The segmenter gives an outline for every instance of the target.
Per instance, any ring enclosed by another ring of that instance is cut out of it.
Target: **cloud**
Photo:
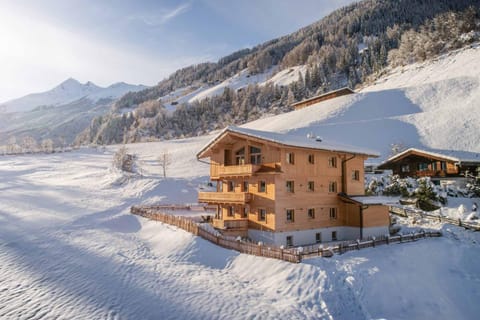
[[[168,10],[162,10],[161,14],[153,15],[134,15],[129,17],[130,20],[140,20],[145,24],[149,26],[154,27],[160,26],[165,24],[171,20],[184,13],[190,9],[192,3],[184,3],[172,9]]]

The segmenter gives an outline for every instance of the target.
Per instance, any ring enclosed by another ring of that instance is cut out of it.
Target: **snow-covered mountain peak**
[[[0,104],[0,109],[4,112],[25,112],[30,111],[40,106],[59,106],[68,104],[72,102],[86,97],[94,102],[103,98],[115,99],[130,91],[139,91],[147,88],[142,85],[131,85],[123,82],[119,82],[105,88],[98,86],[90,81],[83,84],[73,78],[69,78],[50,90],[39,93],[35,93],[16,99],[5,102]]]

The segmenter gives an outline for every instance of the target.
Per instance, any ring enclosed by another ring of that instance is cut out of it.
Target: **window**
[[[288,247],[292,247],[293,245],[293,236],[287,236],[286,239],[286,246]]]
[[[227,210],[228,210],[227,214],[229,217],[233,217],[234,215],[234,213],[235,211],[233,206],[229,206]]]
[[[418,166],[418,170],[420,171],[424,171],[428,170],[428,164],[424,163],[419,163]]]
[[[352,180],[359,181],[360,179],[360,174],[359,170],[353,170],[352,173]]]
[[[307,184],[307,191],[313,192],[314,190],[314,181],[308,181]]]
[[[229,192],[233,192],[234,190],[234,182],[232,181],[228,181],[227,187],[228,185],[227,191]]]
[[[223,192],[223,181],[219,181],[218,180],[217,185],[218,192]]]
[[[404,164],[406,165],[402,165],[401,168],[401,172],[410,172],[410,168],[408,164]]]
[[[248,192],[249,188],[249,184],[248,181],[243,181],[242,186],[242,192]]]
[[[337,161],[336,157],[329,157],[328,160],[329,167],[334,168],[338,167],[337,166]]]
[[[446,171],[447,167],[447,166],[445,161],[441,161],[440,164],[441,169],[442,171]]]
[[[287,222],[294,222],[294,209],[287,209],[286,212],[286,218]]]
[[[294,192],[294,181],[286,181],[286,188],[287,192],[292,193]]]
[[[286,154],[286,162],[289,164],[294,164],[295,160],[294,153],[288,152]]]
[[[243,218],[247,218],[248,217],[249,209],[247,206],[243,208]]]
[[[431,167],[432,165],[432,170],[435,171],[437,171],[437,162],[432,162]]]
[[[315,218],[315,209],[313,208],[309,208],[307,212],[308,212],[308,218],[313,219]]]
[[[261,164],[261,149],[257,147],[252,146],[251,145],[249,149],[250,151],[250,163],[253,164]]]
[[[313,164],[315,163],[315,159],[314,154],[309,154],[308,157],[308,162],[309,164]]]
[[[332,231],[332,241],[337,241],[337,231]]]
[[[329,211],[330,215],[330,219],[332,220],[336,220],[337,218],[337,209],[335,208],[330,208]]]
[[[262,192],[262,193],[266,192],[266,182],[264,181],[259,181],[258,186],[258,192]]]
[[[266,209],[258,209],[258,221],[266,221]]]
[[[322,241],[321,237],[321,233],[316,233],[315,236],[315,243],[321,243]]]
[[[245,148],[242,148],[236,152],[235,155],[236,161],[236,165],[241,165],[245,164]]]
[[[333,181],[330,181],[329,184],[329,192],[333,193],[337,192],[337,183]]]

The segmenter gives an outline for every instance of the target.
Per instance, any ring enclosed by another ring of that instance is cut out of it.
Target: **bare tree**
[[[41,143],[41,149],[46,153],[52,153],[54,150],[53,141],[50,139],[43,139]]]
[[[23,152],[26,153],[36,152],[38,147],[37,142],[34,137],[29,136],[27,136],[23,138],[22,145]]]
[[[8,143],[6,149],[6,153],[11,154],[19,153],[21,148],[20,147],[17,143],[15,136],[11,136],[8,141]]]
[[[163,177],[166,178],[166,172],[171,163],[171,154],[167,151],[169,150],[166,150],[162,151],[158,159],[158,161],[163,170]]]
[[[136,155],[128,153],[128,149],[124,146],[123,146],[114,154],[113,161],[113,166],[118,169],[127,172],[133,173],[135,169],[135,167]]]

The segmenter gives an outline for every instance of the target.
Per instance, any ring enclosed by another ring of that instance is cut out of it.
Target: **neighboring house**
[[[437,177],[452,177],[465,176],[466,172],[476,175],[480,163],[480,154],[459,151],[437,152],[433,152],[412,148],[410,148],[389,158],[378,167],[380,169],[387,169],[392,170],[394,174],[398,174],[402,177]]]
[[[292,107],[296,110],[298,110],[317,103],[327,100],[346,95],[355,93],[353,90],[347,87],[346,87],[333,91],[328,92],[321,95],[310,98],[296,103],[292,104]]]
[[[196,155],[198,159],[210,157],[210,175],[212,180],[217,182],[217,192],[199,192],[199,202],[217,205],[217,214],[212,224],[224,233],[233,236],[247,236],[253,240],[279,245],[293,246],[340,240],[364,238],[371,236],[388,234],[390,220],[387,207],[377,203],[364,204],[359,200],[364,194],[364,161],[369,157],[378,157],[375,153],[359,148],[329,143],[318,139],[255,130],[236,127],[227,127],[221,132]]]

